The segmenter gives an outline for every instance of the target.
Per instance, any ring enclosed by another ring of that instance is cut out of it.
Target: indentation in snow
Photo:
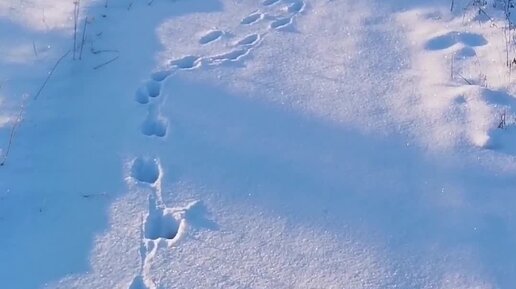
[[[143,134],[148,136],[152,136],[165,137],[167,130],[167,125],[168,127],[167,121],[164,117],[160,115],[159,108],[158,106],[150,106],[148,114],[145,120],[142,125],[142,129],[141,130]]]
[[[173,215],[170,209],[166,208],[162,208],[158,206],[155,199],[151,198],[149,202],[149,212],[145,221],[144,228],[144,237],[151,240],[164,239],[171,240],[175,238],[179,230],[179,223]]]
[[[143,88],[138,88],[135,94],[135,99],[138,103],[143,104],[147,104],[149,101],[149,96],[147,90]]]
[[[161,91],[161,83],[158,82],[153,80],[149,80],[146,84],[147,91],[149,96],[152,97],[157,97],[160,95]]]
[[[207,44],[212,42],[220,38],[223,34],[223,32],[219,30],[215,30],[209,32],[200,38],[199,41],[200,44]]]
[[[252,34],[245,37],[237,42],[236,45],[252,45],[256,43],[260,38],[260,35],[258,34]]]
[[[133,162],[131,170],[131,176],[137,181],[150,184],[154,184],[159,178],[160,174],[160,170],[159,163],[157,159],[149,158],[136,158]]]
[[[276,20],[273,21],[270,25],[271,28],[275,29],[279,29],[287,26],[292,23],[292,18],[290,17],[288,18],[280,18]]]
[[[211,58],[214,62],[218,63],[226,61],[236,61],[240,59],[242,57],[246,55],[249,51],[249,49],[237,49],[239,50],[230,51],[230,52],[215,56]]]
[[[481,35],[473,33],[469,33],[449,32],[449,33],[435,37],[431,39],[424,45],[427,50],[442,50],[450,47],[458,43],[462,43],[467,46],[474,46],[472,47],[487,45],[487,40]]]
[[[166,135],[167,129],[167,122],[163,119],[159,117],[149,116],[148,116],[146,120],[144,122],[142,126],[142,133],[147,136],[152,136],[163,137]]]
[[[176,67],[180,69],[191,69],[197,67],[200,63],[200,57],[196,56],[185,56],[185,57],[175,60],[171,61],[170,64],[171,66]]]
[[[248,25],[252,24],[258,21],[263,18],[263,14],[261,13],[254,13],[245,17],[241,20],[241,24]]]
[[[287,11],[291,13],[299,13],[303,11],[305,6],[305,3],[302,1],[294,1],[293,3],[288,6]]]
[[[160,71],[152,72],[151,77],[154,81],[158,81],[159,82],[164,80],[172,73],[168,70],[162,70]]]
[[[463,47],[462,49],[458,50],[455,54],[456,57],[459,58],[464,59],[476,56],[476,53],[474,49],[470,47]]]

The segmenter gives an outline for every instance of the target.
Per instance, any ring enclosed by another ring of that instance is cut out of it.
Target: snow
[[[516,283],[515,178],[516,163],[515,100],[511,74],[506,66],[503,11],[488,4],[485,11],[492,19],[480,19],[474,7],[463,9],[469,1],[457,1],[451,13],[449,1],[215,0],[81,1],[78,34],[81,41],[83,25],[87,23],[82,57],[66,54],[73,46],[73,1],[44,0],[5,0],[0,3],[0,155],[5,162],[0,168],[0,283],[2,288],[101,288],[139,289],[196,288],[406,288],[478,289],[511,288]],[[504,129],[497,128],[505,115]]]

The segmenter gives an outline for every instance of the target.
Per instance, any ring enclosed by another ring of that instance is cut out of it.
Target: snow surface
[[[484,9],[491,19],[459,0],[450,13],[450,1],[310,0],[139,0],[80,1],[76,43],[82,43],[82,30],[87,22],[82,56],[73,58],[74,2],[61,0],[1,0],[0,9],[0,161],[6,161],[0,168],[0,288],[101,288],[140,289],[195,288],[403,288],[479,289],[514,288],[516,281],[516,88],[506,64],[506,42],[510,42],[509,58],[515,57],[511,38],[504,37],[504,12],[490,3]],[[503,129],[498,128],[503,114],[507,120]]]

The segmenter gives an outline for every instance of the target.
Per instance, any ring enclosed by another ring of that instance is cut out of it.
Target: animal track
[[[149,96],[146,89],[141,87],[139,88],[138,88],[135,95],[135,99],[138,103],[143,104],[147,104],[149,101]]]
[[[274,29],[279,29],[287,26],[292,23],[292,17],[287,17],[289,18],[280,18],[273,21],[270,25],[271,28]]]
[[[455,55],[456,57],[464,59],[476,56],[476,53],[474,49],[470,47],[463,47],[463,48],[456,52]]]
[[[475,47],[482,46],[486,45],[488,43],[486,39],[481,35],[473,33],[458,33],[457,38],[459,40],[466,45]]]
[[[305,7],[305,3],[302,1],[295,1],[289,5],[287,9],[288,12],[291,13],[299,13],[303,11]]]
[[[482,36],[478,34],[470,33],[451,32],[444,35],[438,36],[431,39],[424,45],[427,50],[442,50],[450,47],[458,43],[462,43],[467,46],[477,47],[478,46],[482,46],[487,44],[487,40]]]
[[[143,122],[141,130],[143,134],[148,136],[152,136],[165,137],[167,130],[167,121],[161,116],[160,116],[158,108],[155,106],[150,106],[148,114],[144,122]]]
[[[180,69],[192,69],[198,67],[200,64],[200,57],[196,56],[185,56],[185,57],[175,60],[171,61],[170,64],[171,66],[176,67]]]
[[[206,44],[210,43],[219,39],[223,34],[223,32],[219,30],[213,30],[215,31],[211,31],[206,34],[199,39],[199,43],[203,45]]]
[[[179,222],[174,216],[172,211],[168,208],[164,208],[158,205],[154,197],[150,197],[149,204],[149,212],[145,221],[144,226],[144,236],[146,239],[153,240],[163,239],[170,240],[174,239],[177,235],[179,230]]]
[[[247,25],[251,25],[251,24],[255,23],[263,18],[263,14],[261,13],[253,13],[245,17],[241,20],[241,24]]]
[[[215,63],[219,63],[227,61],[236,61],[240,59],[242,57],[248,54],[249,50],[250,49],[240,49],[232,51],[231,51],[227,53],[212,57],[211,60]]]
[[[245,37],[237,42],[236,45],[240,45],[244,46],[251,45],[255,44],[260,39],[260,35],[258,34],[252,34]]]
[[[160,95],[161,91],[161,83],[154,80],[149,80],[146,84],[147,91],[149,96],[152,97],[157,97]]]
[[[159,163],[157,159],[145,158],[136,158],[133,162],[131,170],[131,176],[136,180],[140,182],[151,184],[155,184],[159,178],[161,173],[160,167]]]
[[[166,79],[171,73],[171,71],[167,70],[160,70],[162,71],[157,71],[151,74],[151,79],[155,81],[160,82]]]
[[[164,137],[166,134],[167,129],[167,125],[165,121],[161,119],[157,118],[147,118],[143,124],[142,127],[142,132],[144,135],[151,136]]]
[[[261,3],[265,6],[270,6],[275,4],[279,2],[281,0],[265,0]]]

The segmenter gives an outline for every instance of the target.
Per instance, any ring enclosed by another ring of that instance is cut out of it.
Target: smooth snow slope
[[[0,133],[3,155],[13,126],[18,124],[7,162],[0,170],[0,288],[119,288],[124,289],[187,288],[512,288],[516,283],[515,178],[513,90],[500,57],[500,26],[477,22],[474,13],[449,12],[449,1],[364,1],[292,0],[236,1],[216,0],[142,1],[116,0],[81,3],[80,20],[89,19],[82,60],[72,60],[70,54],[58,67],[40,96],[33,98],[54,64],[72,45],[72,2],[38,1],[5,1],[0,4]],[[496,129],[501,112],[507,114],[508,128]],[[39,11],[46,11],[44,20],[38,21]],[[456,57],[451,67],[448,55]]]

